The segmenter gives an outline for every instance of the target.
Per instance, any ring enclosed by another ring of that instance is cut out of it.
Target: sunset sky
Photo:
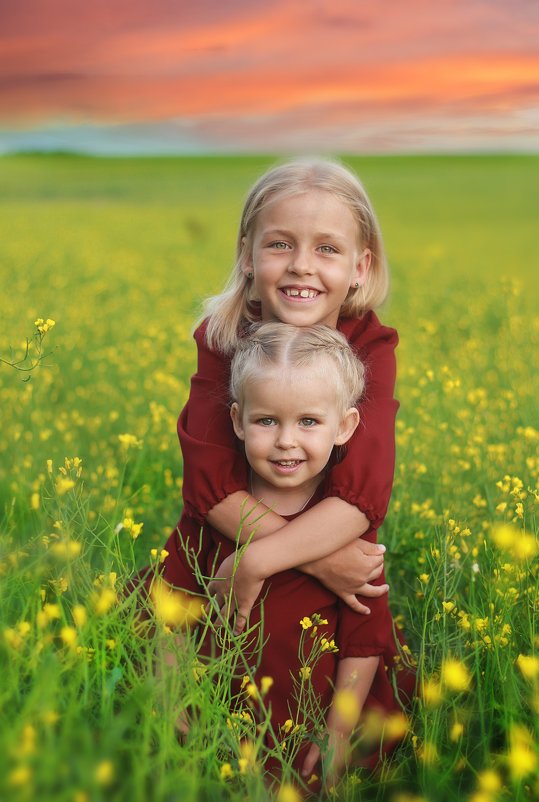
[[[379,152],[488,150],[537,151],[539,143],[539,3],[535,0],[320,0],[111,0],[20,0],[0,5],[0,152],[21,148],[72,148],[109,153],[192,152]]]

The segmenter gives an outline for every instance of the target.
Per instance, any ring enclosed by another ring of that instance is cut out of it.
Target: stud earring
[[[249,271],[247,274],[247,278],[250,279],[254,278],[253,277],[253,272]]]
[[[359,283],[357,280],[355,283],[355,288],[358,289],[359,287]]]

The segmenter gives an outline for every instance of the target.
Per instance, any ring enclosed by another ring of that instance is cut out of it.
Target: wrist
[[[265,546],[262,539],[251,543],[246,547],[241,557],[238,571],[241,567],[241,571],[247,574],[251,579],[255,580],[264,581],[271,573],[271,571],[266,571],[267,558]]]

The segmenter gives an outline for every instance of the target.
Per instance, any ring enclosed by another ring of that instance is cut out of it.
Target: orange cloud
[[[114,5],[102,0],[82,4],[69,0],[48,0],[47,16],[39,0],[29,0],[7,7],[0,35],[0,118],[7,123],[29,126],[59,119],[71,122],[126,123],[179,120],[218,137],[221,130],[252,130],[254,117],[264,120],[268,137],[272,124],[299,134],[314,128],[363,125],[368,121],[426,117],[442,112],[464,119],[469,115],[493,115],[539,107],[539,57],[535,47],[538,17],[527,0],[514,0],[510,7],[477,0],[410,0],[404,5],[385,0],[372,4],[350,0],[312,0],[275,0],[266,7],[244,0],[225,5],[215,0],[197,0],[196,5],[166,0],[115,0]]]

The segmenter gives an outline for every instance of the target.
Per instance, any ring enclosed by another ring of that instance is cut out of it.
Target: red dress
[[[387,597],[368,600],[371,616],[356,614],[316,580],[292,569],[269,578],[261,595],[268,591],[264,606],[264,625],[271,638],[265,648],[257,677],[269,675],[275,682],[267,697],[272,703],[272,720],[277,727],[290,717],[292,678],[299,668],[297,653],[301,618],[316,612],[328,620],[327,634],[335,637],[339,650],[338,655],[325,654],[313,675],[313,683],[319,693],[322,706],[329,704],[333,692],[328,678],[334,679],[337,658],[380,655],[380,664],[368,702],[389,712],[398,708],[387,671],[397,652]],[[206,323],[202,323],[195,333],[198,350],[198,369],[191,381],[190,397],[179,418],[178,431],[184,459],[184,512],[179,525],[183,540],[193,537],[198,546],[200,526],[204,524],[204,540],[210,550],[199,558],[206,562],[205,570],[209,570],[219,546],[219,562],[232,552],[234,544],[204,522],[210,509],[230,494],[247,488],[247,470],[245,458],[238,448],[229,415],[228,394],[230,358],[209,349],[205,340]],[[375,542],[377,528],[384,520],[391,493],[394,468],[394,422],[399,403],[393,398],[396,370],[394,350],[398,342],[396,331],[381,324],[373,311],[359,319],[340,319],[337,327],[346,337],[366,368],[366,391],[360,406],[361,422],[348,444],[344,459],[332,467],[323,492],[323,497],[336,496],[358,507],[369,518],[370,526],[363,538]],[[176,529],[166,545],[169,554],[164,567],[164,578],[175,586],[199,590],[184,557]],[[254,607],[252,622],[259,614],[259,607]],[[412,691],[407,677],[407,691]]]

